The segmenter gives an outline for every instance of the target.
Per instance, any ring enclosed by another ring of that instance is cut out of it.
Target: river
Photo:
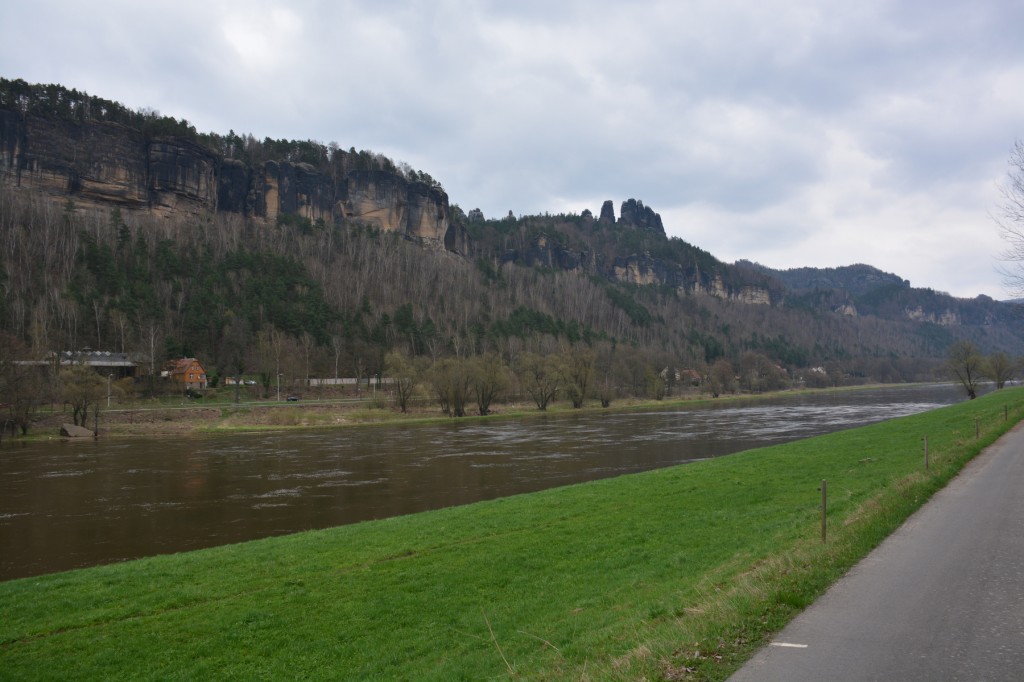
[[[498,420],[150,440],[51,441],[5,446],[0,450],[0,581],[162,553],[170,553],[422,511],[662,467],[806,437],[924,411],[963,400],[962,390],[950,384],[816,393],[761,400],[628,412],[591,413]]]

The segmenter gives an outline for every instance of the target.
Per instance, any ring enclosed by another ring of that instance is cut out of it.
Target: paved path
[[[1024,425],[1019,425],[970,463],[952,482],[793,622],[731,678],[733,682],[867,681],[1024,680]]]

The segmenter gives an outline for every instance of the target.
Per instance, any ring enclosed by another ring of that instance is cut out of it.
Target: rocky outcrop
[[[294,216],[314,222],[353,221],[400,234],[429,246],[468,254],[469,238],[463,227],[452,222],[447,195],[439,188],[386,171],[350,171],[335,178],[306,163],[270,160],[256,167],[221,156],[190,140],[166,136],[149,138],[138,130],[116,123],[100,121],[76,121],[23,115],[14,110],[0,110],[0,175],[15,186],[60,198],[71,198],[76,204],[148,211],[162,215],[207,212],[233,213],[274,221],[280,216]]]
[[[682,282],[676,282],[671,270],[665,263],[647,256],[632,256],[616,258],[611,266],[615,280],[636,285],[665,284],[682,285]]]
[[[772,292],[766,287],[749,284],[727,286],[720,273],[709,276],[702,273],[698,270],[687,270],[675,264],[643,254],[615,258],[607,275],[616,281],[641,286],[645,285],[672,286],[680,295],[699,294],[713,296],[717,298],[753,305],[772,305]]]
[[[730,298],[736,301],[750,305],[771,305],[771,300],[770,292],[766,289],[754,286],[744,286]]]
[[[664,235],[665,231],[662,222],[661,216],[653,211],[650,207],[644,206],[643,202],[632,198],[622,203],[620,213],[618,224],[644,229],[652,230]]]
[[[920,306],[916,306],[918,307],[905,309],[904,313],[908,319],[919,322],[929,322],[943,326],[959,326],[961,322],[959,315],[953,311],[947,309],[937,313],[931,312],[927,312]]]
[[[250,187],[248,191],[253,197],[252,204],[254,208],[250,215],[275,220],[281,215],[298,216],[314,222],[321,220],[327,222],[332,220],[338,212],[336,201],[339,190],[331,180],[308,164],[272,161],[268,161],[255,172],[250,171]]]
[[[453,250],[462,251],[468,246],[468,237],[461,227],[453,228],[447,196],[443,191],[420,182],[410,182],[398,175],[383,171],[355,171],[348,174],[342,205],[345,219],[365,224],[390,232],[398,232],[427,245],[445,247],[450,244]]]
[[[711,296],[722,299],[729,299],[729,293],[724,284],[722,277],[717,274],[706,283],[698,281],[693,288],[693,293]]]
[[[23,154],[26,141],[25,127],[21,116],[15,112],[0,108],[0,176],[10,177],[17,181],[19,173],[19,162]]]
[[[28,117],[3,130],[4,134],[14,134],[17,153],[5,170],[19,186],[42,193],[72,197],[81,202],[114,204],[128,208],[148,207],[148,152],[146,142],[141,133],[115,123],[103,122],[72,123],[67,121]],[[4,140],[2,146],[9,147],[10,141]]]
[[[218,170],[217,205],[219,210],[229,212],[249,215],[255,213],[256,205],[256,194],[251,185],[251,173],[249,167],[241,161],[232,159],[222,159]]]
[[[510,250],[504,253],[502,257],[502,262],[513,262],[532,267],[540,267],[584,273],[590,259],[588,254],[584,252],[575,252],[561,245],[544,235],[540,235],[534,239],[524,251]]]
[[[220,160],[212,153],[195,143],[175,138],[162,138],[151,141],[147,146],[148,156],[146,170],[148,175],[149,205],[152,210],[165,214],[209,209],[217,206],[217,172]]]
[[[722,299],[753,305],[772,305],[771,291],[764,287],[752,285],[744,285],[735,289],[726,286],[720,274],[716,273],[707,283],[699,280],[693,285],[692,293],[707,295]]]
[[[603,202],[598,220],[598,222],[610,225],[614,224],[619,226],[653,230],[663,235],[665,234],[661,216],[653,211],[650,207],[645,206],[642,201],[631,198],[622,202],[618,220],[616,220],[613,203],[610,199]]]
[[[15,112],[1,111],[0,116],[0,146],[3,156],[0,172],[19,187],[40,193],[69,198],[80,204],[111,205],[129,209],[150,209],[160,212],[211,210],[216,208],[216,179],[218,160],[215,155],[195,143],[172,138],[146,139],[141,132],[113,122],[86,121],[82,123],[37,117],[23,117]]]
[[[469,234],[464,226],[457,222],[450,222],[444,238],[444,249],[449,252],[463,256],[469,256],[472,248],[471,242]]]

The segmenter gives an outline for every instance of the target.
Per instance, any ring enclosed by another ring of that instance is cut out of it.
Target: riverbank
[[[110,409],[101,408],[99,417],[87,427],[98,429],[100,438],[171,436],[329,428],[370,425],[445,422],[452,419],[441,414],[437,405],[425,400],[410,405],[405,413],[393,406],[393,400],[385,394],[361,398],[328,398],[295,401],[255,401],[234,403],[229,394],[210,393],[214,398],[203,401],[167,400],[140,401],[131,405],[116,404]],[[538,411],[532,402],[499,403],[485,418],[472,413],[459,420],[470,421],[555,416],[562,414],[610,413],[734,402],[776,398],[781,395],[796,395],[812,392],[863,390],[885,385],[867,385],[827,389],[801,389],[753,394],[731,394],[712,398],[707,394],[694,391],[660,400],[631,398],[615,401],[606,408],[593,401],[576,410],[567,402],[555,402],[545,411]],[[60,426],[71,421],[70,413],[58,409],[39,413],[28,436],[15,439],[23,441],[52,440],[60,437]]]
[[[241,678],[460,679],[519,677],[530,679],[722,679],[761,642],[883,538],[977,452],[1022,417],[1023,389],[1006,389],[967,403],[863,428],[668,469],[438,511],[200,551],[0,583],[0,666],[10,678],[149,679]],[[828,544],[820,541],[820,480],[829,480]],[[931,467],[923,471],[922,440],[928,435]]]

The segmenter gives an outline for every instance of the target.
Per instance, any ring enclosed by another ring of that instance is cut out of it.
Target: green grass
[[[1011,389],[948,408],[854,430],[662,470],[427,513],[77,571],[0,583],[0,679],[397,679],[420,680],[539,679],[723,679],[758,645],[813,599],[947,481],[970,458],[1022,416],[1023,389]],[[829,543],[820,541],[820,480],[829,480]],[[923,472],[922,436],[929,435],[931,470]],[[974,437],[975,417],[982,419],[982,439]]]

